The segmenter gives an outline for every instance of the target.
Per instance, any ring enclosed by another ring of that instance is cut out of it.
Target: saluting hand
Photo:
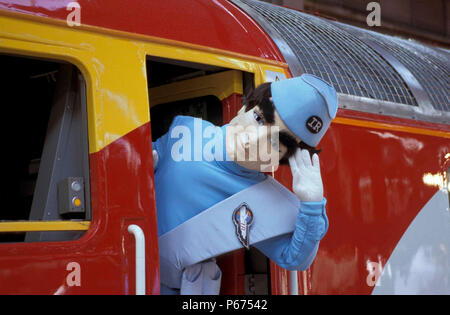
[[[306,150],[297,149],[294,155],[289,158],[289,162],[293,178],[293,191],[302,202],[320,202],[323,198],[323,185],[320,172],[320,166],[318,154],[314,154],[311,162],[310,153]]]

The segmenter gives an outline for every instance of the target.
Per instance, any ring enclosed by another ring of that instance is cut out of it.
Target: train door
[[[242,98],[246,90],[253,88],[253,75],[249,73],[201,64],[153,57],[149,57],[147,61],[147,68],[149,84],[149,97],[152,135],[153,141],[167,132],[173,119],[177,115],[186,115],[201,118],[219,126],[229,122],[236,114],[242,105]],[[252,248],[249,252],[242,249],[225,255],[218,258],[218,264],[223,274],[222,279],[221,294],[268,294],[269,282],[268,259]]]
[[[112,294],[159,293],[156,221],[154,210],[150,124],[145,74],[142,70],[145,60],[137,58],[137,48],[126,39],[54,25],[42,21],[0,16],[0,64],[4,84],[0,86],[3,122],[0,127],[3,135],[3,204],[0,209],[0,294]],[[130,57],[117,59],[115,54]]]
[[[2,131],[5,136],[3,142],[8,151],[4,153],[5,162],[4,195],[8,200],[8,207],[3,207],[0,216],[0,293],[63,293],[68,290],[66,279],[75,287],[80,286],[80,261],[75,255],[61,259],[53,259],[59,255],[64,256],[71,251],[79,238],[89,229],[91,218],[90,185],[85,82],[83,77],[76,67],[64,62],[58,62],[0,53],[0,65],[3,70],[2,74],[9,76],[2,89],[3,117],[7,120],[15,120],[14,124],[2,124]]]

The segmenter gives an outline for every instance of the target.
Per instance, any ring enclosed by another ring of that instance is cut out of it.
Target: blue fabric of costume
[[[266,175],[260,172],[247,169],[230,160],[226,153],[225,147],[226,125],[219,127],[200,119],[187,116],[176,116],[173,121],[168,132],[153,143],[153,149],[157,150],[159,159],[155,174],[155,185],[157,212],[158,234],[160,236],[219,202],[244,189],[265,179]],[[305,270],[310,266],[317,252],[319,243],[328,229],[328,221],[325,210],[326,199],[321,202],[301,202],[294,233],[284,235],[260,242],[253,245],[278,265],[289,270]]]

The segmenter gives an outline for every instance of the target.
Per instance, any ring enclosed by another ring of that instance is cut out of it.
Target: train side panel
[[[450,143],[448,126],[430,124],[425,129],[422,124],[406,120],[372,115],[352,115],[351,111],[340,110],[337,118],[322,142],[321,165],[330,226],[327,234],[322,241],[315,261],[311,267],[299,276],[300,292],[307,294],[361,294],[382,293],[386,294],[405,293],[450,293],[449,278],[450,218],[448,196],[449,190],[445,180],[449,162]]]

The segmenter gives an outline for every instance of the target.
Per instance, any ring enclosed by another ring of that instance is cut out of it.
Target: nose
[[[241,134],[241,140],[243,144],[248,144],[244,147],[247,148],[253,144],[256,148],[257,146],[266,145],[270,140],[270,136],[271,138],[270,132],[266,126],[259,126],[255,128],[252,125],[252,128],[247,128],[247,130]]]
[[[256,152],[258,149],[267,153],[274,151],[278,152],[279,146],[278,128],[273,128],[273,126],[260,126],[256,127],[252,126],[252,127],[247,128],[238,135],[241,142],[245,150],[248,150]]]
[[[261,145],[266,145],[266,146],[269,150],[270,148],[278,150],[279,148],[279,128],[275,126],[263,126],[258,129],[258,140]]]
[[[240,139],[245,149],[249,148],[250,144],[250,140],[249,133],[247,132],[243,132],[239,134]]]

